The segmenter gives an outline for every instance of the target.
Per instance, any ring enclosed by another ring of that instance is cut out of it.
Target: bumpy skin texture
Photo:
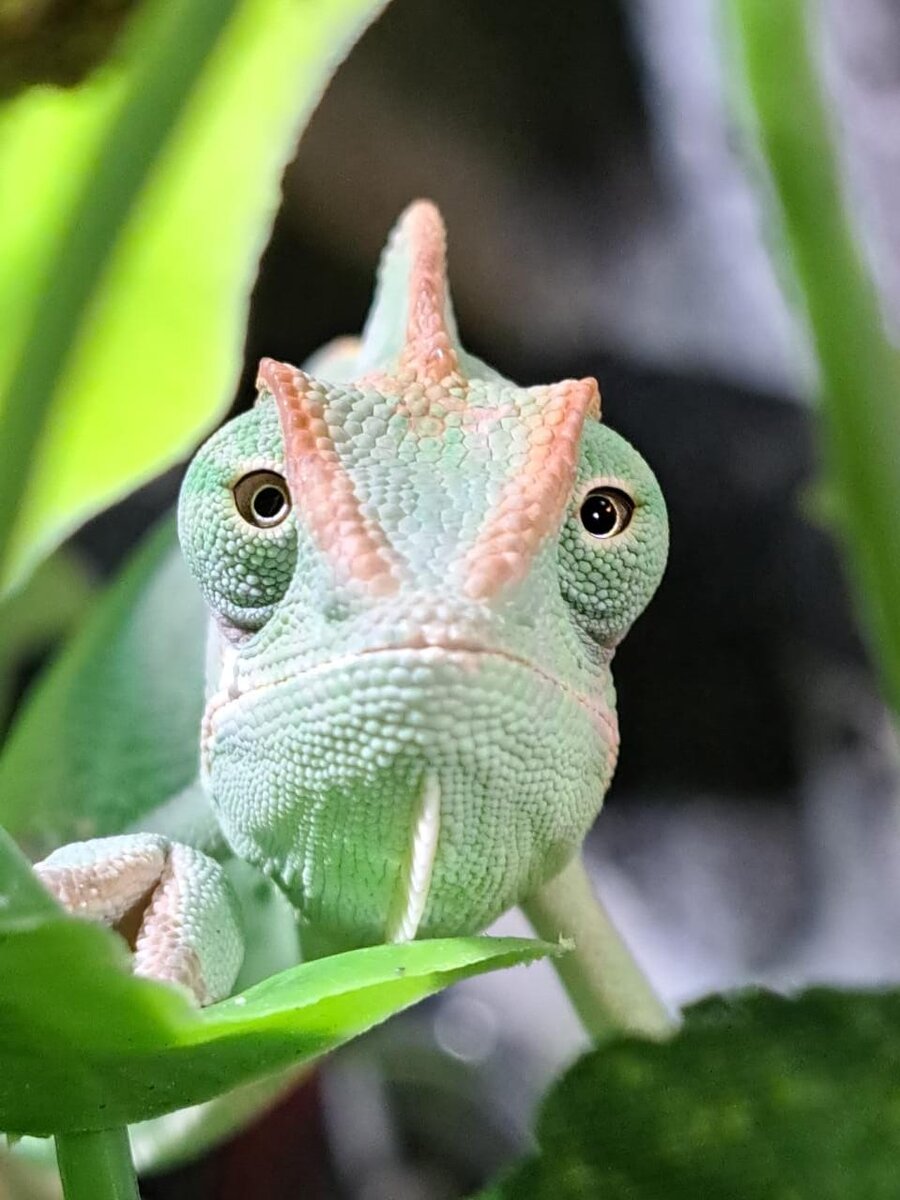
[[[600,422],[600,397],[594,379],[521,389],[467,354],[458,343],[446,288],[443,226],[434,206],[419,201],[400,220],[383,258],[376,298],[361,341],[343,340],[319,354],[306,372],[264,359],[257,406],[219,430],[198,452],[184,480],[179,511],[181,546],[211,608],[207,701],[201,734],[201,777],[231,850],[276,879],[325,947],[478,932],[514,903],[528,899],[576,853],[602,802],[616,763],[618,735],[610,664],[614,649],[658,586],[668,549],[665,505],[653,475],[637,452]],[[181,984],[202,1004],[228,994],[239,967],[241,941],[234,898],[221,867],[204,853],[154,834],[138,833],[67,846],[36,867],[47,887],[72,911],[112,924],[137,918],[135,971]]]
[[[202,735],[203,776],[231,849],[276,878],[303,916],[341,946],[478,931],[557,872],[578,849],[599,808],[616,763],[618,737],[610,662],[614,648],[656,589],[664,566],[668,536],[664,503],[652,473],[633,448],[599,421],[599,395],[592,379],[524,390],[501,378],[459,348],[445,287],[442,225],[434,207],[421,202],[406,212],[385,253],[378,296],[362,342],[320,357],[314,376],[264,360],[257,406],[219,431],[198,453],[184,481],[180,507],[180,540],[213,614],[209,697]],[[234,488],[249,473],[264,470],[285,478],[291,509],[280,525],[259,528],[237,510]],[[588,492],[608,485],[626,494],[635,506],[625,529],[599,539],[585,530],[579,511]]]
[[[133,913],[137,916],[134,938],[134,971],[138,975],[181,985],[202,1005],[228,994],[244,957],[239,915],[233,893],[219,864],[195,848],[175,843],[158,834],[131,834],[73,843],[57,850],[35,867],[39,878],[59,903],[76,914],[114,926]]]

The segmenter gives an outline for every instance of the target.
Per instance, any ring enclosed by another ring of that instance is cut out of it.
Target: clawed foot
[[[118,928],[133,946],[135,975],[183,986],[201,1006],[229,995],[244,955],[235,896],[220,865],[202,852],[154,834],[136,834],[79,842],[60,848],[34,867],[37,876],[57,901],[70,912]]]

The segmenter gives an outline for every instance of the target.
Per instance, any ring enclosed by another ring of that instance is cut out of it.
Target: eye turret
[[[665,504],[657,481],[640,455],[609,427],[593,422],[586,424],[581,438],[579,474],[567,518],[561,529],[558,547],[559,585],[574,622],[591,641],[607,647],[616,647],[648,602],[660,581],[666,561],[668,530]]]
[[[294,575],[297,556],[297,527],[293,511],[291,494],[283,472],[281,438],[277,415],[272,407],[258,407],[239,416],[214,434],[195,456],[184,478],[179,503],[179,536],[188,565],[215,615],[238,630],[252,633],[266,623],[285,594]]]

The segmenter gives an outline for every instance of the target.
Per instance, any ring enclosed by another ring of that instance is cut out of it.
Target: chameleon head
[[[446,285],[443,225],[433,205],[419,201],[404,213],[385,251],[375,301],[361,342],[338,342],[303,371],[268,359],[260,365],[258,404],[215,434],[193,459],[179,505],[181,545],[212,610],[209,692],[203,732],[203,770],[226,837],[236,853],[274,875],[305,917],[343,945],[478,931],[558,871],[577,849],[598,811],[615,766],[618,740],[610,662],[615,647],[658,586],[668,549],[665,506],[655,478],[635,450],[600,422],[599,390],[592,379],[521,389],[467,354],[458,343]]]

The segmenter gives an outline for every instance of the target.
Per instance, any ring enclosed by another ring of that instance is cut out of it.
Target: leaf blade
[[[821,409],[827,482],[837,498],[842,520],[835,527],[854,581],[863,622],[875,649],[884,693],[896,713],[900,713],[900,476],[900,355],[889,339],[877,295],[865,263],[844,196],[845,189],[823,91],[812,57],[810,33],[817,7],[800,0],[731,0],[737,47],[748,86],[761,143],[775,188],[785,240],[802,294],[822,376]]]
[[[712,998],[687,1010],[681,1033],[663,1044],[625,1038],[587,1054],[552,1088],[537,1123],[540,1153],[483,1194],[483,1200],[691,1200],[767,1200],[776,1195],[799,1200],[888,1200],[896,1194],[896,1153],[900,1138],[900,1111],[893,1097],[896,1069],[900,1062],[900,992],[844,993],[821,988],[791,999],[764,992]]]
[[[280,174],[331,68],[385,0],[184,0],[150,6],[146,37],[132,39],[131,60],[114,64],[74,94],[75,117],[63,96],[38,92],[19,100],[0,132],[0,176],[17,166],[18,188],[0,194],[0,213],[38,207],[47,220],[11,221],[9,240],[0,232],[0,253],[27,267],[19,292],[0,291],[0,309],[32,303],[28,331],[18,320],[0,338],[0,378],[6,384],[0,406],[10,470],[0,472],[0,510],[10,527],[0,525],[0,564],[7,536],[9,555],[0,588],[15,586],[47,550],[91,514],[184,455],[223,412],[237,379],[250,285],[278,204]],[[106,205],[110,172],[91,174],[93,154],[115,167],[125,142],[131,145],[160,78],[167,82],[171,121],[154,126],[159,151],[151,166],[138,155],[130,198],[113,188],[119,206]],[[30,194],[22,142],[11,120],[32,124],[31,154],[43,162],[63,154],[86,184],[62,207],[40,172]],[[179,20],[196,30],[194,70],[168,80],[167,48],[185,40]],[[53,286],[35,286],[35,275]]]
[[[131,976],[122,940],[101,927],[67,916],[50,901],[9,839],[0,831],[0,1110],[0,1129],[32,1134],[98,1129],[143,1120],[204,1100],[236,1086],[308,1060],[344,1042],[413,1003],[464,977],[554,953],[554,947],[520,939],[461,938],[372,947],[293,967],[234,998],[199,1012],[177,990]],[[59,985],[65,980],[65,1003],[59,1003]]]
[[[120,574],[95,603],[89,618],[28,694],[0,757],[0,822],[38,859],[63,842],[120,833],[193,782],[197,772],[199,727],[203,704],[204,643],[207,618],[205,606],[178,549],[173,518],[169,516],[147,537]]]

